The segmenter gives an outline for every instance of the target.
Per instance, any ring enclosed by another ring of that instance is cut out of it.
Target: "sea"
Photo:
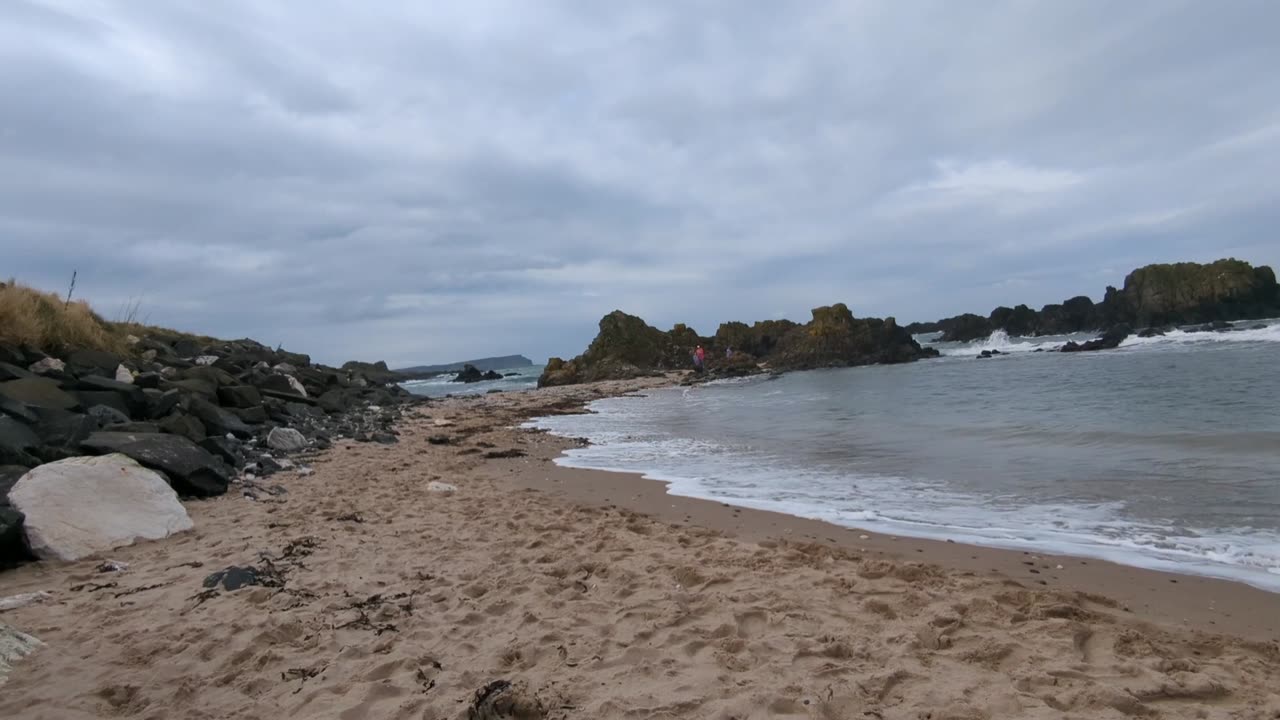
[[[930,334],[917,339],[940,350],[942,357],[908,364],[810,371],[659,390],[593,402],[587,414],[539,418],[527,424],[566,437],[586,437],[592,444],[571,450],[557,462],[572,467],[632,472],[670,483],[670,493],[780,512],[893,535],[955,540],[979,545],[1100,558],[1129,565],[1232,579],[1280,592],[1280,320],[1240,322],[1229,332],[1171,332],[1163,337],[1129,338],[1116,350],[1068,354],[1048,352],[1069,340],[1090,340],[1093,335],[1021,338],[998,333],[974,343],[943,343]],[[990,360],[977,358],[983,349],[1001,352]]]
[[[500,374],[504,375],[503,379],[470,383],[459,383],[451,381],[458,373],[448,373],[425,379],[401,383],[402,387],[414,394],[435,397],[484,394],[493,391],[511,392],[534,389],[545,365],[535,365],[496,370]]]

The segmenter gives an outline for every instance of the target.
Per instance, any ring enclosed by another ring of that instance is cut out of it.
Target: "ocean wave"
[[[643,401],[623,403],[609,398],[590,404],[591,414],[540,418],[524,423],[560,436],[589,438],[591,446],[571,449],[555,462],[568,467],[635,473],[668,483],[670,494],[789,514],[885,534],[973,543],[978,545],[1098,558],[1128,565],[1231,579],[1280,593],[1280,534],[1270,527],[1251,528],[1252,515],[1269,518],[1271,511],[1257,507],[1230,527],[1193,527],[1148,516],[1140,498],[1061,501],[962,491],[941,481],[913,476],[860,471],[849,465],[824,464],[797,452],[770,451],[720,437],[686,437],[684,428],[650,422],[655,403],[668,402],[661,391]],[[682,404],[679,419],[695,432],[708,428],[706,418],[729,412],[729,405],[704,413]],[[1242,439],[1215,450],[1241,453],[1276,435],[1267,431],[1264,437]],[[731,389],[735,396],[751,397],[752,388]],[[1169,442],[1185,447],[1187,438],[1171,436]],[[1144,438],[1119,438],[1135,447]]]
[[[1231,330],[1213,331],[1191,331],[1179,329],[1169,330],[1165,334],[1145,338],[1132,335],[1121,344],[1121,348],[1170,348],[1201,344],[1280,342],[1280,321],[1274,320],[1238,321]],[[1098,337],[1097,333],[1084,333],[1062,336],[1046,336],[1034,337],[1012,336],[1002,330],[997,330],[986,338],[964,343],[940,342],[920,336],[920,343],[936,348],[944,356],[974,356],[986,351],[1013,354],[1057,350],[1068,341],[1083,342]]]

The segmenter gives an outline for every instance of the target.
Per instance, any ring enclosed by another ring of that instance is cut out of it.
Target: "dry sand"
[[[337,718],[823,718],[1280,718],[1280,597],[1231,583],[1134,570],[1097,562],[883,537],[789,517],[666,496],[661,484],[629,476],[562,469],[549,462],[567,442],[510,427],[531,413],[566,411],[599,394],[620,392],[644,383],[615,384],[437,402],[406,424],[398,446],[344,445],[315,459],[313,476],[274,475],[288,493],[252,501],[237,494],[188,505],[196,531],[109,553],[130,566],[124,573],[98,574],[98,561],[33,565],[0,575],[0,597],[47,590],[50,601],[0,613],[1,620],[47,643],[16,666],[0,693],[1,718]],[[206,593],[201,580],[230,564],[272,570],[283,585]],[[432,480],[458,486],[453,495],[426,491]],[[484,455],[514,449],[527,454],[505,460]],[[489,698],[473,713],[478,690],[489,687]],[[433,445],[428,437],[449,434],[452,444]]]

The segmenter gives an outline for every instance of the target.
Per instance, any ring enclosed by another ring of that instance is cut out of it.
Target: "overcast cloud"
[[[0,273],[49,289],[62,289],[76,268],[79,292],[110,318],[133,299],[151,322],[227,337],[249,336],[335,362],[358,357],[401,365],[495,354],[574,355],[586,346],[601,315],[618,307],[665,328],[683,321],[708,334],[725,319],[808,318],[809,307],[844,300],[858,314],[921,320],[1022,302],[1035,306],[1120,283],[1128,269],[1150,262],[1235,256],[1257,263],[1280,263],[1280,6],[1268,0],[1109,2],[778,2],[747,0],[668,2],[486,0],[463,3],[77,0],[4,0],[0,19]]]

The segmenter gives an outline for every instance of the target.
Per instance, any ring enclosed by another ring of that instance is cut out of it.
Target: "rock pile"
[[[31,348],[0,347],[0,566],[31,558],[23,534],[24,515],[8,493],[30,469],[75,457],[120,454],[159,474],[180,497],[206,497],[222,494],[241,472],[263,477],[281,468],[272,456],[327,447],[337,438],[386,443],[396,442],[394,427],[405,404],[423,401],[393,383],[398,378],[381,364],[349,363],[343,370],[312,363],[309,356],[266,347],[253,341],[200,341],[184,335],[159,333],[130,339],[132,350],[125,355],[81,348],[54,358]]]

